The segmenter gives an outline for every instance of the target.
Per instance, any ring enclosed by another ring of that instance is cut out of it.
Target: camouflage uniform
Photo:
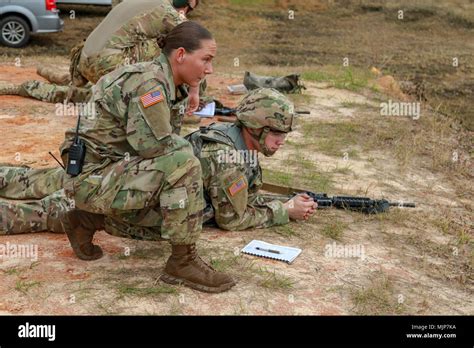
[[[60,190],[38,201],[9,203],[4,201],[0,201],[0,234],[14,234],[49,231],[59,233],[65,233],[66,227],[64,222],[66,213],[70,209],[69,205],[69,201],[65,199],[64,191]]]
[[[107,16],[89,36],[85,43],[80,55],[78,70],[89,82],[96,83],[100,77],[116,69],[118,66],[153,60],[161,51],[158,45],[158,39],[170,32],[174,27],[186,20],[176,10],[171,4],[169,0],[137,0],[125,2],[111,11]],[[121,26],[116,25],[117,20],[123,21]]]
[[[92,100],[96,106],[96,115],[82,120],[79,133],[87,148],[84,169],[78,177],[65,176],[63,185],[67,197],[73,201],[76,208],[91,213],[105,215],[105,228],[108,233],[119,236],[150,240],[167,239],[176,245],[192,244],[197,240],[202,224],[202,210],[204,206],[200,165],[187,141],[172,132],[170,108],[176,103],[176,89],[168,60],[163,54],[153,61],[126,66],[103,77],[93,88]],[[63,161],[67,164],[67,152],[75,135],[75,128],[66,132],[66,139],[60,149]]]
[[[15,167],[7,165],[5,166],[0,166],[0,196],[8,199],[25,200],[42,199],[58,190],[62,189],[63,178],[65,172],[61,167],[55,168],[50,168],[34,169],[27,167]]]
[[[207,205],[206,209],[220,228],[230,230],[241,230],[252,227],[266,227],[288,223],[289,219],[287,211],[280,201],[270,199],[257,193],[262,184],[262,173],[257,156],[255,162],[240,160],[240,154],[249,153],[241,134],[242,125],[214,124],[188,135],[186,139],[192,144],[195,155],[200,159],[205,197]],[[46,170],[38,170],[22,168],[13,168],[2,167],[0,171],[0,196],[11,198],[24,199],[41,198],[56,188],[64,176],[61,168],[53,169],[49,172],[50,176],[41,175]],[[283,115],[284,111],[278,110],[288,106],[288,100],[274,90],[260,89],[249,93],[239,105],[238,114],[243,123],[252,128],[262,128],[261,119],[265,118],[263,124],[267,124],[274,128],[289,132],[291,128]],[[232,153],[237,154],[235,161],[225,161],[225,153]],[[65,199],[57,192],[49,201],[57,205],[56,200]],[[22,188],[25,193],[21,195],[14,194]],[[5,178],[2,190],[1,172]],[[259,107],[255,107],[255,103],[260,103]],[[11,190],[8,185],[15,185]],[[23,175],[14,175],[19,172]],[[10,214],[15,212],[10,210]]]
[[[62,189],[64,170],[60,168],[33,169],[25,167],[0,166],[0,196],[8,199],[25,200],[21,202],[9,202],[0,200],[0,234],[14,234],[49,231],[54,232],[65,232],[65,227],[63,222],[65,214],[69,208],[70,201],[66,199],[64,192]]]
[[[177,25],[183,22],[187,19],[180,15],[171,4],[169,0],[136,0],[124,2],[124,4],[113,9],[87,38],[86,42],[75,47],[71,53],[71,64],[70,71],[72,79],[72,86],[62,86],[35,81],[27,81],[21,85],[20,95],[54,103],[61,102],[65,100],[72,102],[83,102],[89,99],[90,93],[89,88],[82,88],[88,82],[95,84],[103,76],[124,65],[140,62],[151,61],[160,54],[161,50],[158,45],[158,39],[169,32]],[[120,26],[116,26],[116,22],[125,23]],[[116,27],[115,31],[110,29]]]
[[[209,127],[191,134],[186,137],[191,143],[196,155],[200,160],[203,173],[203,183],[207,206],[205,211],[213,210],[215,221],[220,228],[227,230],[242,230],[252,227],[267,227],[289,223],[288,212],[280,201],[267,199],[257,194],[262,184],[262,172],[258,162],[258,156],[256,162],[252,163],[241,156],[250,153],[243,140],[241,133],[241,127],[237,125],[221,124],[214,124]],[[226,154],[232,154],[228,156],[231,161],[226,161]]]
[[[63,86],[50,83],[47,83],[35,80],[30,80],[21,84],[18,94],[21,96],[34,98],[45,102],[56,103],[70,102],[75,103],[84,102],[88,100],[90,96],[90,90],[91,89],[71,86]]]

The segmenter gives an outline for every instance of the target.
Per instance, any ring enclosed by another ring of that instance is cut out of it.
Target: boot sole
[[[189,281],[185,279],[175,277],[164,273],[160,278],[163,282],[174,285],[183,285],[196,290],[209,293],[218,293],[226,291],[236,285],[236,283],[232,282],[224,284],[218,287],[210,287],[199,284]]]

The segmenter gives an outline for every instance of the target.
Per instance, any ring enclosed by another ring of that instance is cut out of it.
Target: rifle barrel
[[[405,207],[414,208],[416,207],[415,203],[411,203],[395,202],[389,202],[390,206]]]

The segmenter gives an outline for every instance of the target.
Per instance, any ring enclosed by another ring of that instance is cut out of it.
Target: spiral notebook
[[[253,240],[240,251],[246,254],[277,260],[284,261],[288,263],[292,263],[301,252],[302,250],[298,248],[276,245],[257,240]]]

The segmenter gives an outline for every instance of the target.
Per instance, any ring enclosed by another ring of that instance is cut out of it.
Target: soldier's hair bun
[[[160,35],[157,39],[157,43],[161,50],[162,49],[163,49],[166,43],[166,36],[164,35]]]

